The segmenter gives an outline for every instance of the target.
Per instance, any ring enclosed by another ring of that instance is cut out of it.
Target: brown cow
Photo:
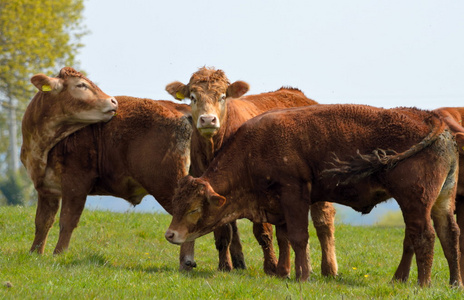
[[[247,92],[249,88],[248,84],[242,81],[237,81],[231,84],[223,71],[204,67],[192,75],[187,86],[178,81],[167,85],[166,90],[175,98],[179,100],[186,97],[191,99],[192,115],[195,128],[192,135],[191,154],[191,175],[196,177],[201,176],[221,148],[235,133],[240,125],[255,116],[272,109],[312,105],[318,103],[306,97],[301,91],[291,88],[282,88],[277,91],[238,98]],[[317,203],[311,210],[312,218],[322,247],[322,274],[335,276],[337,272],[337,265],[335,253],[334,230],[334,221],[335,211],[331,203]],[[276,270],[276,261],[272,241],[272,226],[268,224],[253,223],[253,233],[264,251],[264,269],[267,274],[279,274],[279,276],[288,276],[290,272],[290,247],[284,234],[277,232],[280,251],[279,263],[279,270]],[[219,251],[219,270],[232,270],[231,255],[234,268],[245,268],[245,263],[235,220],[233,222],[215,230],[216,246]]]
[[[413,245],[417,260],[419,282],[421,286],[430,284],[435,234],[431,218],[449,264],[450,284],[461,285],[458,258],[458,241],[459,229],[453,216],[457,177],[458,161],[455,143],[445,124],[433,113],[416,109],[402,110],[390,110],[358,105],[318,105],[265,113],[248,121],[239,129],[234,137],[221,151],[201,178],[187,177],[181,180],[172,202],[183,204],[175,207],[171,224],[165,235],[170,242],[179,244],[199,237],[230,221],[240,218],[248,218],[256,222],[267,222],[286,227],[289,240],[295,252],[296,278],[307,281],[309,274],[306,252],[308,237],[308,212],[310,204],[319,201],[329,201],[347,205],[361,212],[368,212],[377,204],[390,198],[395,198],[402,210],[406,226],[406,233]]]
[[[21,151],[21,160],[28,172],[37,190],[53,190],[53,185],[49,185],[50,173],[46,174],[48,153],[55,144],[72,133],[92,123],[109,121],[115,113],[117,108],[117,101],[100,90],[96,85],[72,68],[65,66],[60,72],[57,78],[52,78],[42,74],[34,75],[30,80],[39,90],[28,106],[22,119],[22,129],[23,141]]]
[[[36,217],[36,229],[35,238],[31,248],[31,252],[43,253],[48,233],[53,223],[62,197],[59,240],[53,253],[59,253],[68,248],[73,230],[77,225],[85,204],[87,195],[111,195],[123,198],[134,205],[138,204],[146,194],[151,194],[168,212],[172,212],[172,197],[179,178],[187,175],[190,161],[189,148],[192,128],[190,120],[190,106],[183,104],[177,104],[170,101],[156,101],[123,96],[115,97],[119,103],[118,113],[110,122],[89,125],[62,139],[49,151],[45,174],[48,174],[38,190],[38,203]],[[53,104],[57,107],[64,106],[61,102],[69,100],[65,90],[52,97],[46,92],[39,92],[30,105],[23,119],[23,124],[30,125],[34,119],[40,125],[41,116],[48,116],[45,111],[40,110]],[[23,132],[32,132],[33,128],[23,127]],[[25,149],[30,149],[23,145],[23,157],[27,157]],[[58,119],[58,114],[64,110],[57,110],[53,116]],[[37,104],[36,101],[45,102],[47,106]],[[44,118],[43,122],[52,118]],[[63,115],[60,120],[66,120]],[[69,124],[64,121],[63,126]],[[66,127],[60,131],[65,132]]]
[[[456,196],[456,207],[455,211],[456,215],[457,223],[462,232],[464,228],[464,147],[464,127],[462,127],[462,122],[464,114],[464,107],[445,107],[434,110],[445,122],[454,134],[458,144],[459,154],[459,169],[458,182]],[[405,236],[403,256],[393,279],[405,282],[408,279],[414,251],[411,241]],[[464,255],[461,255],[460,262],[461,278],[464,278]],[[461,231],[459,241],[461,252],[464,248],[464,235]]]

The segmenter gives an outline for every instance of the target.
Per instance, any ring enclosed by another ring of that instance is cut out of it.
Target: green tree
[[[82,13],[84,8],[83,0],[61,0],[47,1],[25,0],[0,0],[0,133],[0,174],[6,174],[0,177],[0,186],[9,191],[24,190],[24,186],[8,187],[22,181],[17,178],[25,172],[18,172],[20,166],[18,150],[20,143],[20,126],[22,115],[28,103],[36,91],[29,81],[30,77],[36,73],[55,74],[64,66],[72,66],[77,68],[76,55],[82,46],[80,40],[87,32],[85,27],[81,25],[83,18]],[[8,203],[16,203],[14,199],[8,199],[7,193],[3,193]]]

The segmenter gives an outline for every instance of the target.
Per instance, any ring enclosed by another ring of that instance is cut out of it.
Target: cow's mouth
[[[198,128],[198,129],[202,135],[206,135],[210,136],[215,134],[219,128],[215,127],[200,127],[202,128]]]

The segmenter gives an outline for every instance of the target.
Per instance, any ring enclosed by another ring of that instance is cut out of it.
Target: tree
[[[82,0],[61,0],[47,1],[25,0],[0,0],[0,123],[0,174],[6,174],[4,178],[0,178],[0,186],[6,186],[20,182],[17,178],[19,166],[20,122],[23,113],[28,103],[36,91],[29,81],[30,77],[39,72],[49,75],[56,74],[63,66],[71,66],[76,67],[76,55],[79,49],[83,46],[79,41],[87,32],[81,24],[84,6]],[[7,188],[11,191],[16,188]],[[7,195],[3,194],[4,197],[8,199]]]

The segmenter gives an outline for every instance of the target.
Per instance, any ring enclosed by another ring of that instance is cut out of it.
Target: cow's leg
[[[263,253],[264,257],[264,272],[269,275],[276,275],[276,269],[277,261],[273,245],[273,229],[271,224],[267,223],[253,223],[253,232],[255,237],[259,243],[262,248]]]
[[[335,210],[332,203],[326,202],[318,202],[310,206],[311,216],[321,247],[322,256],[321,267],[322,276],[336,276],[338,271],[337,261],[335,251],[335,238],[334,233],[335,229],[334,225],[335,217]]]
[[[47,239],[49,231],[53,224],[55,219],[56,214],[59,208],[60,201],[60,197],[51,195],[45,196],[39,192],[38,201],[35,219],[35,237],[32,245],[30,251],[31,253],[35,251],[40,254],[43,254]]]
[[[196,264],[194,260],[194,248],[195,242],[193,241],[191,242],[186,242],[182,244],[181,243],[180,252],[180,259],[179,257],[180,263],[180,268],[178,268],[182,271],[189,271],[196,267]]]
[[[454,209],[454,205],[451,205],[452,201],[445,200],[440,202],[440,197],[432,208],[432,216],[434,223],[434,227],[439,239],[449,266],[450,274],[450,284],[456,286],[462,286],[461,275],[459,269],[459,228],[456,223],[452,209]]]
[[[464,250],[464,197],[462,196],[457,196],[456,199],[456,217],[457,223],[460,229],[459,241],[460,253],[460,264],[461,280],[464,280],[464,256],[462,253]]]
[[[232,228],[232,238],[230,246],[230,253],[233,265],[234,268],[239,269],[245,269],[246,267],[245,261],[243,253],[238,229],[236,220],[230,223],[230,224]]]
[[[282,225],[276,225],[276,236],[278,244],[279,250],[279,256],[276,273],[278,277],[286,278],[290,278],[291,266],[291,261],[290,244],[288,240],[286,224]]]
[[[295,253],[295,261],[296,279],[302,281],[309,280],[310,270],[308,248],[309,232],[308,234],[309,214],[309,202],[302,197],[300,184],[289,184],[283,184],[282,191],[282,196],[281,200],[284,205],[282,205],[283,210],[287,227],[287,233],[288,239]]]
[[[77,227],[80,217],[85,206],[86,198],[86,194],[80,195],[74,195],[72,196],[64,194],[62,200],[62,205],[60,215],[60,222],[59,220],[60,228],[59,238],[53,254],[58,254],[68,249],[71,237],[73,230]]]
[[[229,271],[233,268],[229,250],[232,237],[232,227],[230,224],[226,224],[214,230],[215,244],[217,249],[219,253],[219,264],[218,269],[222,271]]]
[[[408,280],[411,266],[413,257],[414,255],[414,248],[412,243],[408,235],[406,233],[404,238],[403,245],[403,251],[401,260],[392,280],[392,281],[396,281],[405,282]]]
[[[422,286],[429,286],[431,281],[431,271],[433,259],[435,234],[431,220],[431,211],[424,206],[421,202],[417,202],[417,205],[410,204],[408,205],[403,205],[398,201],[402,210],[406,228],[406,232],[413,246],[416,257],[416,260],[418,272],[418,283]]]

